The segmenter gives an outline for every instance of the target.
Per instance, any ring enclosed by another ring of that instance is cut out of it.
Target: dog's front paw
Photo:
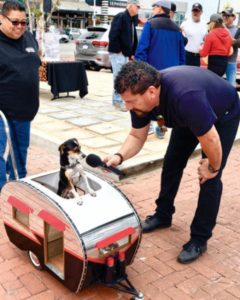
[[[91,193],[90,191],[90,195],[93,197],[96,197],[96,192],[92,191]]]

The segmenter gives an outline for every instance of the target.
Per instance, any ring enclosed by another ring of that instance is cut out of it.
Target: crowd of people
[[[178,257],[179,263],[189,263],[199,258],[207,249],[207,243],[211,236],[216,223],[223,188],[221,177],[239,125],[240,111],[239,97],[235,87],[236,73],[236,58],[240,40],[240,30],[233,24],[236,16],[232,8],[227,8],[220,14],[212,15],[208,23],[208,31],[201,19],[203,9],[200,3],[193,4],[191,18],[178,27],[172,19],[177,5],[166,0],[157,1],[153,5],[153,17],[146,22],[139,43],[136,34],[137,17],[140,4],[138,0],[127,0],[127,10],[117,14],[112,23],[109,35],[109,51],[112,64],[114,81],[113,106],[123,111],[130,111],[132,127],[124,143],[116,154],[106,156],[103,160],[109,166],[116,166],[137,154],[143,146],[147,138],[151,122],[157,121],[157,133],[161,138],[168,128],[172,128],[169,144],[164,159],[161,180],[161,189],[157,198],[155,212],[142,222],[143,233],[151,232],[156,229],[170,227],[175,209],[174,202],[187,162],[197,145],[201,145],[202,153],[197,173],[200,185],[196,211],[190,229],[190,239],[184,246]],[[8,0],[3,4],[0,21],[0,108],[6,116],[9,124],[19,177],[26,177],[26,161],[30,135],[30,125],[38,110],[39,102],[39,83],[38,70],[41,62],[38,53],[38,45],[31,33],[27,31],[27,20],[25,6],[16,0]],[[3,121],[0,119],[0,191],[8,177],[14,180],[14,171],[10,157],[5,161],[6,137]],[[208,70],[200,67],[200,56],[208,56]],[[225,72],[227,80],[221,78]]]
[[[203,8],[200,3],[193,3],[191,11],[191,18],[185,21],[181,24],[180,28],[174,23],[173,18],[177,9],[176,4],[167,0],[157,1],[152,5],[152,17],[145,24],[139,42],[136,34],[137,16],[140,5],[139,0],[129,0],[127,3],[127,8],[125,12],[117,14],[113,20],[109,36],[109,48],[110,56],[113,68],[113,75],[114,81],[122,66],[129,60],[145,61],[157,69],[161,70],[171,66],[184,65],[201,66],[201,57],[204,57],[203,62],[207,63],[208,69],[214,72],[220,76],[226,75],[226,79],[234,86],[236,86],[236,64],[238,48],[240,47],[240,31],[234,23],[236,15],[232,7],[227,8],[220,14],[213,14],[207,24],[202,20]],[[113,97],[113,105],[118,109],[122,111],[127,111],[120,96],[114,90]],[[156,131],[157,137],[162,138],[165,134],[157,126]],[[153,133],[153,128],[151,125],[149,133]]]

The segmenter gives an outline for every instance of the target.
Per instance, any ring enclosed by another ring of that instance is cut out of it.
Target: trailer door
[[[64,279],[64,248],[63,231],[58,230],[47,222],[44,222],[44,254],[45,262],[46,266],[50,269],[61,278]]]

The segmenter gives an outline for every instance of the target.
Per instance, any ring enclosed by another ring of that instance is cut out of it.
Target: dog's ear
[[[77,146],[80,151],[81,149],[81,147],[77,139],[75,138],[72,139],[72,140],[76,146]]]
[[[61,144],[58,149],[59,150],[61,155],[64,153],[65,145],[63,144]]]
[[[80,147],[80,145],[77,139],[75,138],[72,139],[77,146]]]

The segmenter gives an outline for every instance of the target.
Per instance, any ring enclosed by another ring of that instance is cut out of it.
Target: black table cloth
[[[51,87],[51,91],[54,96],[53,100],[54,99],[59,98],[59,93],[68,92],[79,90],[79,94],[82,99],[88,92],[88,82],[86,73],[84,65],[80,62],[52,62],[47,64],[47,73],[48,83]]]

